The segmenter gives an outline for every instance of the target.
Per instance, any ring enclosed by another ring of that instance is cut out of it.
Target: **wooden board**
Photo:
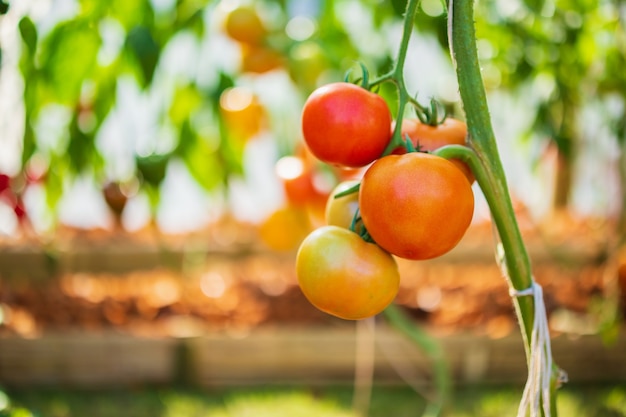
[[[356,353],[356,331],[352,326],[335,328],[273,327],[238,332],[209,334],[196,337],[173,339],[151,339],[116,333],[76,333],[48,334],[32,339],[13,337],[0,338],[0,383],[9,386],[54,385],[79,386],[100,386],[182,382],[207,387],[277,384],[325,384],[352,383],[354,379]],[[524,352],[519,335],[496,339],[469,334],[435,336],[445,355],[454,382],[458,384],[495,383],[523,383],[527,375]],[[569,337],[562,335],[552,339],[554,359],[568,374],[572,383],[607,383],[626,380],[626,334],[622,334],[614,345],[607,346],[596,336]],[[432,370],[430,361],[420,350],[403,336],[386,327],[378,326],[375,332],[374,362],[376,383],[397,383],[432,384]]]

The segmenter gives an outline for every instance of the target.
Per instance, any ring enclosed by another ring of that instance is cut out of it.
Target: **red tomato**
[[[359,193],[360,213],[364,224],[374,241],[383,248],[393,254],[406,259],[420,260],[433,258],[444,254],[456,246],[464,235],[472,220],[474,207],[474,196],[470,184],[460,170],[451,162],[438,156],[417,152],[400,155],[390,155],[377,160],[366,172],[362,180]]]
[[[315,230],[304,239],[298,251],[296,259],[296,273],[301,290],[310,302],[319,309],[327,313],[343,319],[354,320],[370,317],[379,313],[393,301],[398,292],[400,277],[395,258],[375,244],[366,242],[357,234],[349,230],[335,226],[325,226]]]
[[[389,127],[391,123],[391,114],[387,104],[382,97],[353,84],[342,82],[337,82],[323,86],[315,90],[308,98],[304,105],[302,113],[302,129],[305,142],[313,154],[320,160],[329,164],[355,168],[367,165],[380,157],[391,138]]]
[[[275,166],[276,173],[283,185],[287,200],[292,204],[302,206],[304,205],[319,204],[321,201],[324,205],[328,195],[328,191],[325,191],[316,184],[316,176],[315,167],[308,164],[305,160],[300,157],[294,156],[286,156],[279,159]]]
[[[448,117],[441,124],[434,126],[423,123],[416,119],[403,119],[401,133],[403,140],[408,135],[413,145],[417,150],[431,152],[436,150],[444,146],[453,144],[466,145],[467,127],[465,123],[459,120]],[[461,161],[452,159],[452,161],[465,175],[472,184],[475,179],[468,165]],[[402,154],[406,153],[405,147],[399,147],[392,152],[395,154]]]

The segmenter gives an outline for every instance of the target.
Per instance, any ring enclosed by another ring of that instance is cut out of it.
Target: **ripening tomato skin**
[[[448,117],[441,124],[434,126],[423,123],[417,119],[403,119],[402,124],[401,133],[403,140],[407,135],[411,140],[413,146],[420,151],[432,152],[446,145],[466,145],[467,125],[462,121]],[[462,171],[471,183],[476,179],[468,165],[461,161],[452,159],[451,161]],[[398,147],[392,152],[399,155],[406,153],[405,147]],[[394,126],[392,125],[392,131]]]
[[[375,244],[366,242],[357,234],[349,230],[335,226],[324,226],[315,230],[306,237],[299,248],[296,258],[296,269],[299,285],[306,298],[317,308],[327,313],[346,320],[357,320],[373,316],[379,313],[393,301],[398,293],[400,278],[395,258]]]
[[[302,110],[302,130],[305,142],[313,154],[322,161],[332,165],[355,168],[366,166],[376,159],[380,157],[391,138],[391,114],[387,104],[382,97],[363,88],[346,82],[339,82],[325,85],[315,90],[307,99]]]
[[[455,247],[464,235],[472,220],[474,208],[474,196],[470,184],[460,170],[451,162],[435,155],[417,152],[400,155],[389,155],[378,160],[365,172],[359,191],[359,203],[362,220],[370,235],[379,246],[399,257],[414,260],[424,260],[441,256]]]
[[[333,225],[348,229],[351,227],[355,214],[358,209],[358,191],[350,194],[339,197],[335,197],[336,195],[349,189],[357,185],[360,182],[356,180],[350,180],[339,183],[333,190],[327,200],[325,211],[325,216],[326,224]]]

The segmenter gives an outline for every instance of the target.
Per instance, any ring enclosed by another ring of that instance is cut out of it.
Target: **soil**
[[[0,334],[31,337],[46,331],[114,329],[152,337],[197,335],[208,331],[223,331],[276,325],[299,326],[341,326],[349,323],[322,313],[310,305],[297,287],[294,266],[295,253],[274,253],[259,245],[255,227],[227,220],[191,235],[164,236],[149,230],[132,233],[116,231],[61,229],[49,243],[29,238],[0,241],[0,254],[7,258],[12,254],[53,247],[59,253],[86,252],[95,261],[120,247],[152,249],[181,254],[172,265],[156,264],[151,267],[118,272],[52,267],[48,279],[31,279],[28,275],[28,260],[23,263],[24,276],[8,276],[0,261]],[[601,221],[564,216],[553,218],[543,226],[527,221],[520,215],[520,226],[531,257],[536,281],[542,285],[551,327],[554,332],[598,332],[626,311],[626,251],[606,253],[608,223]],[[472,331],[498,338],[516,330],[516,320],[506,281],[494,259],[492,226],[486,221],[474,225],[456,249],[440,259],[424,262],[399,261],[402,279],[401,288],[396,301],[419,323],[442,332]]]

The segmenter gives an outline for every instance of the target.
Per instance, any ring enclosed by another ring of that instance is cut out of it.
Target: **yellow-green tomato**
[[[353,221],[355,214],[358,209],[359,205],[358,201],[359,197],[358,191],[350,194],[339,197],[334,197],[338,194],[348,190],[356,185],[360,182],[355,180],[340,182],[331,193],[327,201],[325,211],[325,217],[327,225],[333,225],[348,229],[349,229]]]
[[[357,234],[347,229],[336,226],[323,226],[310,233],[300,245],[296,259],[296,269],[299,285],[306,298],[317,308],[329,314],[343,319],[352,320],[364,319],[376,315],[386,308],[395,299],[399,288],[400,277],[395,258],[375,244],[366,242]]]

